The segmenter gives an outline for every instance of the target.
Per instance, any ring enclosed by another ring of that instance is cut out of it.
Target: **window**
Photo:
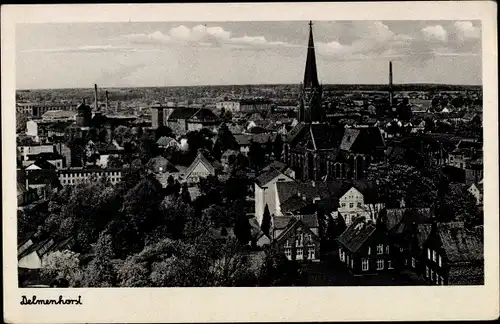
[[[384,268],[384,260],[382,259],[377,259],[377,270],[383,270]]]
[[[285,255],[290,261],[291,259],[291,248],[285,248]]]
[[[349,208],[353,208],[354,207],[354,203],[349,203]]]
[[[388,269],[393,269],[392,262],[392,260],[388,260],[387,263],[388,261]]]
[[[438,264],[441,268],[442,264],[442,259],[440,255],[438,255]]]
[[[430,277],[429,276],[429,268],[430,267],[426,266],[426,278]]]
[[[440,276],[440,285],[444,285],[444,278]]]
[[[372,254],[371,253],[371,247],[368,247],[368,255]]]
[[[299,260],[303,259],[303,249],[301,248],[297,248],[296,253],[296,258]]]
[[[346,204],[345,203],[341,203],[341,204],[342,207],[346,207]]]
[[[315,248],[313,247],[309,247],[308,250],[308,259],[311,260],[315,259]]]
[[[385,250],[387,255],[388,253],[389,255],[389,245],[386,245]]]
[[[377,247],[377,254],[383,254],[383,244],[378,244]]]
[[[432,259],[435,263],[437,260],[437,255],[435,250],[433,250],[432,253]]]
[[[430,270],[430,280],[433,281],[434,279],[434,272],[431,268]]]
[[[408,264],[408,260],[406,258],[404,261],[405,266],[409,265]]]
[[[400,252],[403,252],[403,248],[401,246],[400,248]]]
[[[431,257],[431,251],[428,247],[427,252],[427,257],[430,261]]]
[[[357,207],[361,208],[361,202],[358,202],[357,205]]]
[[[351,257],[350,267],[353,268],[353,260]]]
[[[345,255],[344,254],[341,248],[339,248],[339,257],[342,262],[344,262]]]
[[[285,242],[285,243],[284,247],[288,248],[286,247],[291,247],[290,241],[288,238]]]
[[[363,258],[362,261],[362,271],[368,271],[369,269],[369,263],[367,258]]]

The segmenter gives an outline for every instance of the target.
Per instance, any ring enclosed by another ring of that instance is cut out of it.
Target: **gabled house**
[[[298,216],[286,217],[274,217],[272,228],[272,244],[276,245],[280,251],[282,251],[289,260],[303,261],[320,262],[320,239],[318,233],[318,223],[316,215],[296,215]]]
[[[211,175],[214,176],[216,175],[216,170],[213,164],[204,156],[202,152],[198,152],[198,153],[195,159],[187,169],[184,178],[185,182],[190,186],[194,185],[199,184],[201,178],[205,178]]]
[[[382,272],[393,271],[395,265],[391,243],[390,239],[382,226],[377,226],[358,217],[337,239],[339,258],[346,266],[352,274],[357,275],[375,274]]]
[[[421,274],[430,284],[443,285],[484,285],[484,248],[482,235],[476,231],[466,229],[463,222],[449,222],[447,223],[433,223],[429,234],[423,245],[423,254],[421,258],[422,265],[421,270]]]
[[[423,224],[429,225],[433,219],[433,214],[430,208],[395,208],[387,209],[383,208],[379,214],[378,223],[386,230],[387,234],[390,238],[393,249],[393,254],[396,268],[400,269],[411,268],[416,268],[415,254],[420,255],[423,242],[422,237],[422,233],[418,234],[419,227]],[[416,242],[417,235],[420,235],[420,243]]]

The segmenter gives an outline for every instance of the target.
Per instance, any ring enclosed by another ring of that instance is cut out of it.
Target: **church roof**
[[[309,40],[308,44],[306,64],[304,76],[303,84],[305,88],[319,87],[319,84],[317,72],[317,68],[315,54],[315,50],[313,37],[312,26],[312,22],[309,23],[310,28],[309,33]]]

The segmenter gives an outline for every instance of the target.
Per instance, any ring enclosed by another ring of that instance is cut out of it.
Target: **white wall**
[[[276,185],[277,182],[289,182],[294,180],[283,174],[281,174],[276,177],[263,186],[267,188],[265,189],[260,188],[258,185],[255,185],[256,189],[255,197],[255,201],[256,209],[255,214],[260,226],[264,210],[266,204],[268,205],[270,214],[272,215],[276,215],[276,207],[278,204],[277,200]],[[257,189],[263,190],[263,194],[257,195]],[[262,206],[261,209],[257,209],[257,206]],[[261,199],[261,202],[256,201]]]
[[[338,212],[342,215],[347,226],[349,226],[355,218],[360,216],[364,216],[366,220],[371,220],[375,222],[379,212],[385,205],[381,203],[371,204],[364,204],[364,196],[358,190],[353,187],[346,192],[339,200],[339,205]]]

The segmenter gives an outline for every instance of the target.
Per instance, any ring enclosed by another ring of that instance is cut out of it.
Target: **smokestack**
[[[98,95],[97,84],[94,84],[94,88],[95,100],[95,107],[96,111],[99,110],[98,103]]]
[[[106,111],[110,110],[109,109],[109,101],[108,92],[106,89],[105,94],[105,98],[106,102],[105,103],[106,107]]]
[[[391,108],[393,105],[393,75],[392,66],[392,62],[389,62],[389,87],[390,103]]]

